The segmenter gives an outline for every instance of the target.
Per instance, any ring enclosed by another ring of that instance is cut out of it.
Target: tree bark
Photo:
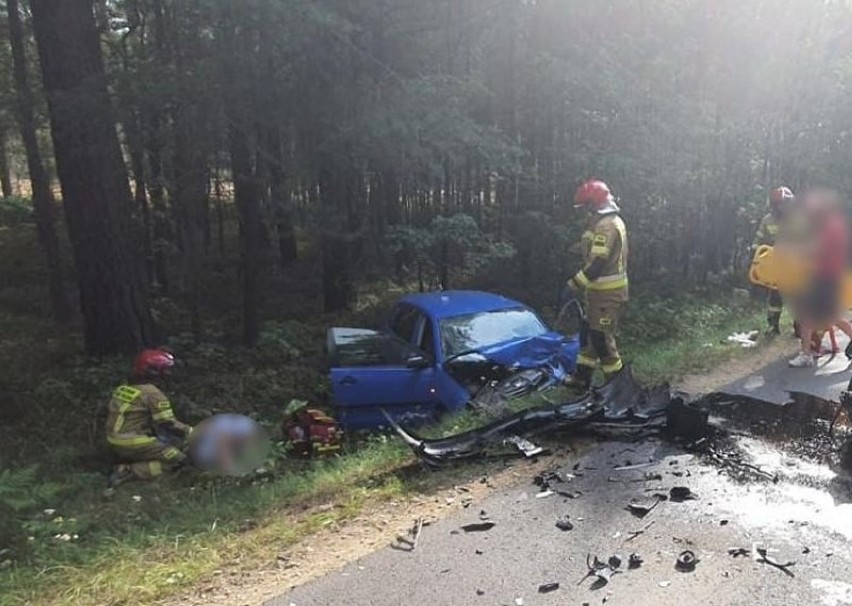
[[[14,79],[17,91],[18,118],[22,139],[24,143],[29,174],[39,242],[45,257],[52,312],[55,319],[63,323],[70,320],[72,313],[72,306],[64,285],[59,242],[55,225],[55,202],[50,186],[50,181],[44,167],[37,139],[34,112],[35,103],[29,80],[23,28],[18,0],[8,0],[7,4],[10,42],[12,51]]]
[[[240,219],[242,230],[241,269],[242,273],[243,315],[243,343],[251,348],[257,343],[260,329],[260,297],[259,280],[262,258],[263,224],[260,205],[260,193],[252,161],[252,155],[248,135],[243,127],[244,123],[232,118],[229,135],[234,188],[234,196]]]
[[[77,268],[81,306],[84,319],[86,349],[93,355],[133,352],[156,341],[145,281],[139,235],[132,221],[132,197],[115,126],[116,122],[108,93],[101,49],[91,0],[32,0],[33,21],[50,116],[51,130],[67,222]]]
[[[175,112],[174,186],[171,200],[177,219],[177,226],[183,248],[181,259],[185,295],[190,314],[191,329],[195,338],[200,339],[202,335],[202,326],[200,314],[201,280],[202,263],[206,245],[207,188],[208,172],[203,142],[203,126],[200,110],[193,99],[187,99]]]
[[[275,221],[278,243],[279,260],[281,267],[286,267],[298,259],[298,253],[293,220],[293,213],[291,193],[287,185],[285,170],[280,128],[272,127],[268,136],[266,152],[269,158],[269,172],[271,204],[274,210]]]
[[[350,239],[347,235],[348,225],[346,208],[347,204],[344,170],[336,170],[325,166],[320,172],[320,197],[324,219],[321,238],[322,284],[324,311],[329,312],[341,311],[348,308],[354,296],[351,274],[352,250]]]
[[[8,133],[4,127],[0,131],[0,193],[6,198],[13,196],[14,192],[12,188],[11,173],[8,158]]]

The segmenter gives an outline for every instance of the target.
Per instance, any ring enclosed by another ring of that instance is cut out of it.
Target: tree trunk
[[[292,197],[288,187],[286,178],[280,128],[273,127],[268,137],[266,150],[269,160],[270,197],[274,211],[278,243],[280,266],[286,267],[299,258],[293,220]]]
[[[347,227],[344,209],[345,207],[342,171],[324,168],[320,175],[320,197],[324,219],[321,240],[323,311],[330,312],[340,311],[348,308],[353,298],[353,291],[350,265],[352,260],[350,246],[346,233]]]
[[[167,261],[165,251],[169,238],[168,208],[166,202],[166,188],[163,164],[162,119],[158,114],[150,118],[147,146],[147,153],[149,176],[148,188],[152,215],[151,228],[153,264],[153,281],[161,293],[169,293],[169,278],[167,270]]]
[[[131,218],[132,198],[115,126],[115,121],[108,93],[99,39],[91,0],[31,0],[33,21],[49,109],[52,135],[65,212],[77,268],[87,351],[93,355],[133,352],[155,341],[154,327],[145,283],[138,234]]]
[[[151,212],[147,190],[145,162],[145,154],[140,123],[137,115],[132,115],[124,124],[134,183],[134,210],[141,216],[142,226],[143,247],[145,260],[146,279],[149,284],[154,280],[154,266]]]
[[[30,180],[39,242],[46,260],[49,291],[53,315],[56,320],[63,323],[70,320],[72,313],[72,306],[64,286],[60,248],[55,226],[55,203],[50,186],[49,178],[44,168],[38,144],[35,125],[34,110],[35,104],[27,70],[27,61],[24,43],[24,36],[18,0],[7,0],[10,42],[12,51],[14,78],[17,91],[18,120],[25,149]]]
[[[177,221],[179,238],[183,246],[181,258],[182,274],[185,296],[190,315],[191,329],[195,338],[200,339],[202,335],[200,309],[202,264],[206,243],[205,229],[207,212],[207,188],[208,174],[206,158],[204,151],[204,125],[200,114],[201,108],[190,98],[178,107],[174,115],[175,127],[174,182],[171,199]]]
[[[5,128],[0,129],[0,192],[4,198],[10,198],[14,193],[12,187],[11,174],[8,159],[8,134]]]
[[[260,194],[252,161],[252,155],[248,136],[240,123],[232,118],[229,136],[234,187],[234,196],[242,228],[242,250],[241,267],[243,286],[243,343],[250,347],[257,343],[260,329],[260,318],[259,314],[260,298],[259,280],[261,267],[262,253],[263,225],[259,198]]]

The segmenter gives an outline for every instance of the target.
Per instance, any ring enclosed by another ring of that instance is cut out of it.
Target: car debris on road
[[[675,566],[676,569],[681,572],[690,572],[694,571],[699,561],[700,561],[694,553],[690,550],[685,550],[678,555]]]

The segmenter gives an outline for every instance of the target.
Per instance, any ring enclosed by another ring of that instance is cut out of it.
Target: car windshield
[[[536,315],[528,309],[519,308],[485,312],[447,318],[441,321],[441,337],[445,356],[449,357],[471,351],[481,350],[493,345],[513,340],[524,339],[542,335],[548,330]]]

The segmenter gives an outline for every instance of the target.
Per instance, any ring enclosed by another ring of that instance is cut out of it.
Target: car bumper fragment
[[[387,420],[404,442],[428,465],[441,466],[457,461],[482,455],[489,445],[503,441],[512,437],[552,430],[583,427],[600,432],[624,432],[635,433],[645,429],[658,429],[665,424],[667,411],[673,400],[668,385],[646,390],[635,379],[630,368],[626,366],[623,371],[601,386],[579,399],[549,407],[538,407],[518,412],[475,429],[444,438],[424,439],[408,431],[386,414]]]

